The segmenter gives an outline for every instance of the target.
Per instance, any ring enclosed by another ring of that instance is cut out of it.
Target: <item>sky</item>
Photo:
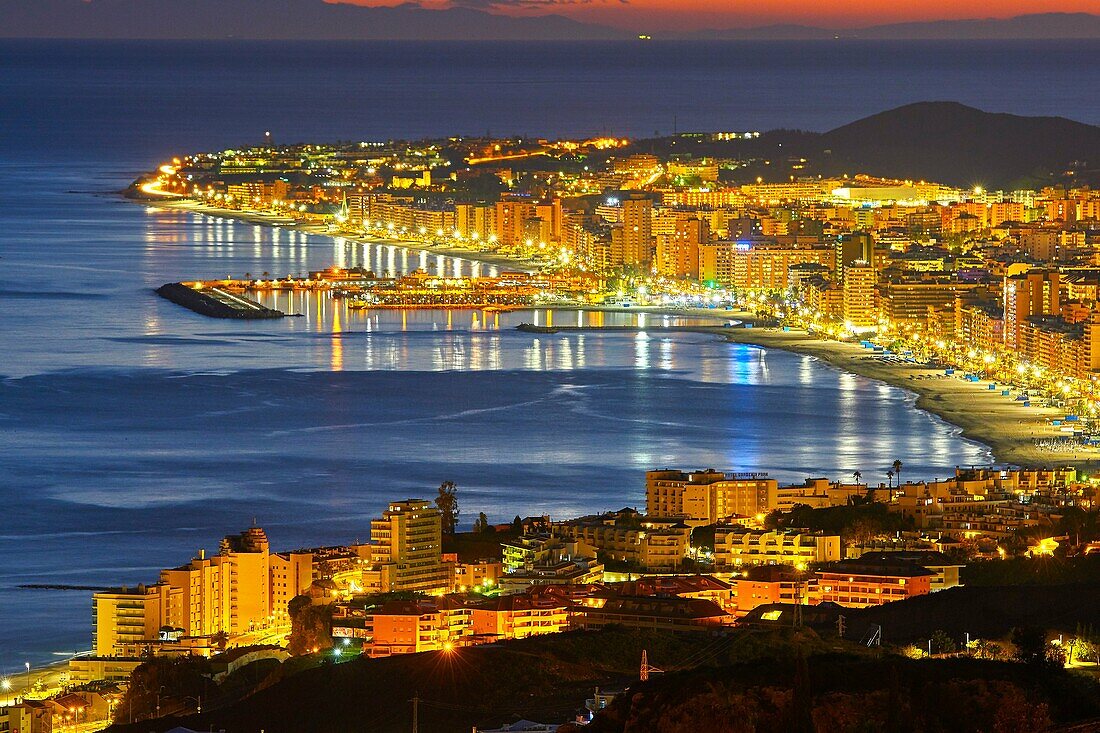
[[[709,28],[735,28],[781,23],[792,23],[834,28],[855,28],[895,22],[994,17],[1005,18],[1023,14],[1050,12],[1098,12],[1099,0],[997,0],[996,4],[988,0],[414,0],[415,3],[431,9],[458,5],[514,15],[554,13],[580,20],[636,30],[695,30]],[[328,0],[373,6],[405,4],[409,0]]]

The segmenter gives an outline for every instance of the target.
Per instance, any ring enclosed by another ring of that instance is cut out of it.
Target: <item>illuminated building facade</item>
[[[649,517],[681,518],[688,524],[711,524],[733,517],[751,517],[771,511],[777,504],[777,482],[760,473],[739,473],[729,474],[709,469],[691,472],[667,469],[646,472],[646,510]]]
[[[442,561],[442,525],[439,510],[428,500],[410,499],[405,501],[391,503],[380,519],[371,521],[371,536],[373,548],[373,567],[364,573],[364,579],[368,590],[382,592],[416,591],[431,594],[439,594],[449,590],[452,582],[451,571]]]
[[[738,526],[725,526],[719,525],[715,532],[714,558],[717,568],[736,568],[749,565],[789,565],[803,569],[813,564],[841,560],[841,539],[839,535],[759,530]]]

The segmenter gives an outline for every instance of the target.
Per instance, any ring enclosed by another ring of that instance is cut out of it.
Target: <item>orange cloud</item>
[[[777,23],[792,23],[830,27],[851,28],[895,22],[994,17],[1005,18],[1024,14],[1050,12],[1098,12],[1097,0],[1000,0],[995,4],[982,0],[781,0],[419,0],[415,3],[427,8],[444,8],[458,5],[483,8],[495,12],[516,15],[555,13],[581,20],[634,29],[658,29],[677,30],[730,27],[748,27]],[[405,4],[409,0],[329,0],[376,6]]]

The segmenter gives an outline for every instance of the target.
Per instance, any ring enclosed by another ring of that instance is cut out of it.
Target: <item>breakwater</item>
[[[270,319],[286,317],[287,313],[266,307],[248,298],[217,288],[196,289],[182,283],[168,283],[156,289],[156,293],[166,299],[207,317],[235,319]]]

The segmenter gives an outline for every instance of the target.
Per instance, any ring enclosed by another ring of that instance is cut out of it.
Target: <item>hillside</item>
[[[1100,39],[1100,15],[1085,13],[1051,13],[1027,14],[1008,18],[983,18],[897,23],[856,28],[825,28],[812,26],[787,24],[745,28],[707,29],[688,34],[690,38],[715,40],[814,40],[837,39],[892,40],[981,40],[1004,39]]]
[[[0,0],[0,37],[107,39],[228,39],[359,40],[588,40],[632,37],[628,33],[598,25],[582,23],[559,15],[532,17],[509,17],[462,6],[432,11],[409,3],[393,7],[371,7],[327,3],[322,0],[33,0]]]
[[[810,158],[825,172],[858,172],[899,178],[924,179],[966,187],[980,185],[990,188],[1009,188],[1055,180],[1071,170],[1087,179],[1100,173],[1100,128],[1059,117],[1029,117],[986,112],[954,102],[921,102],[886,111],[829,131],[814,141]]]
[[[795,662],[766,660],[756,664],[662,675],[630,689],[632,694],[619,697],[586,728],[566,727],[562,733],[632,733],[636,731],[707,731],[711,733],[775,733],[794,731],[801,733],[897,733],[1050,730],[1053,724],[1095,719],[1100,713],[1100,692],[1095,681],[1075,677],[1064,670],[965,658],[916,661],[896,656],[869,657],[827,653]]]
[[[703,633],[682,635],[614,629],[601,632],[573,632],[458,650],[452,653],[430,652],[374,660],[359,658],[340,664],[326,663],[285,677],[287,670],[310,665],[310,658],[297,658],[260,683],[254,695],[222,707],[212,691],[207,692],[203,715],[111,727],[113,733],[146,733],[169,730],[179,724],[196,730],[223,729],[228,733],[297,733],[301,731],[396,733],[410,730],[412,696],[420,696],[419,729],[436,733],[468,733],[472,726],[497,726],[523,717],[561,722],[572,718],[597,686],[607,690],[636,682],[643,649],[652,664],[668,670],[702,665],[708,668],[740,662],[793,659],[792,629],[780,629],[773,632],[739,631],[719,639]],[[825,653],[832,647],[807,632],[801,646],[811,652]],[[173,692],[165,691],[162,700],[172,698]],[[194,694],[185,688],[181,695]]]
[[[1100,586],[1094,583],[1054,586],[959,587],[897,603],[850,612],[847,616],[849,637],[862,636],[868,623],[882,625],[884,642],[895,644],[927,640],[935,630],[944,630],[960,643],[968,632],[972,638],[998,639],[1005,637],[1016,627],[1039,627],[1055,632],[1073,633],[1079,625],[1094,624],[1100,617]]]
[[[979,185],[992,190],[1060,184],[1067,185],[1100,185],[1100,127],[1057,117],[1031,117],[987,112],[955,102],[917,102],[869,116],[824,133],[789,129],[771,130],[754,139],[716,140],[704,135],[681,135],[635,140],[629,148],[629,153],[649,153],[664,157],[675,155],[740,159],[748,162],[734,171],[722,173],[724,183],[750,183],[759,176],[770,182],[785,182],[789,175],[830,177],[861,173],[900,179],[925,180],[967,187]],[[798,162],[797,170],[787,166]]]

